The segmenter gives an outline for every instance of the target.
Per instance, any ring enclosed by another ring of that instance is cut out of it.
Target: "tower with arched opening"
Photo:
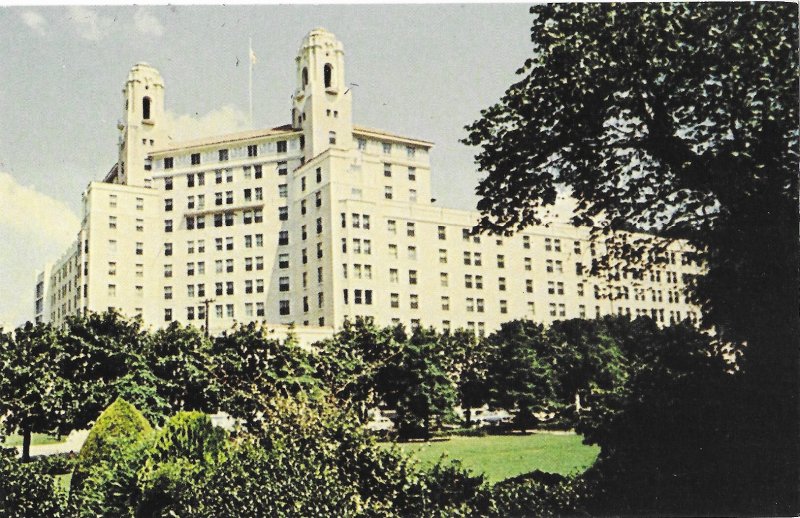
[[[305,155],[308,160],[330,148],[349,149],[352,144],[352,93],[345,82],[343,46],[333,34],[320,27],[308,33],[304,40],[296,58],[297,84],[293,102],[293,127],[303,130],[305,145]]]

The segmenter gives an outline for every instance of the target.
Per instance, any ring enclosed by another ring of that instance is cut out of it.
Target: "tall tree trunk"
[[[30,460],[31,431],[29,427],[24,427],[23,430],[22,458],[22,462],[29,462]]]
[[[468,406],[465,410],[465,427],[470,428],[472,424],[472,415],[471,410]]]

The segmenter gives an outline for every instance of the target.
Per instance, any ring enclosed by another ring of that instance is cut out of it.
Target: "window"
[[[172,243],[165,243],[164,246],[164,255],[167,256],[171,256],[173,252],[173,247]]]
[[[247,156],[250,157],[254,157],[258,156],[258,150],[257,145],[248,145],[247,148]]]
[[[143,255],[143,243],[141,242],[137,242],[135,245],[135,251],[136,255]]]
[[[108,287],[108,296],[112,297],[116,296],[116,285],[114,284],[109,284]]]
[[[529,293],[533,293],[533,280],[529,279],[527,279],[526,282],[526,292]]]
[[[321,292],[317,294],[318,302],[318,308],[322,308],[324,303],[324,294]]]
[[[257,179],[261,179],[263,175],[263,170],[262,165],[255,165],[253,166],[254,174],[254,178]]]
[[[553,260],[551,259],[547,259],[546,262],[546,270],[548,273],[552,273],[554,271],[553,266]]]
[[[117,266],[116,262],[109,262],[108,265],[108,275],[112,276],[116,275],[117,267]]]
[[[393,199],[393,191],[391,186],[385,186],[384,191],[384,197],[389,200]]]
[[[357,138],[357,142],[358,148],[359,151],[363,151],[366,150],[367,144],[367,143],[366,139],[362,138]]]
[[[414,285],[418,284],[417,283],[417,271],[415,270],[409,270],[409,284]]]
[[[442,265],[447,263],[447,250],[445,249],[439,249],[439,261]]]
[[[321,192],[317,191],[315,194],[315,206],[317,207],[321,207],[322,203]]]
[[[399,294],[397,293],[391,293],[390,296],[390,307],[393,308],[399,308]]]
[[[281,245],[288,245],[289,243],[289,235],[288,231],[283,230],[285,231],[279,231],[279,235],[278,244]]]
[[[555,294],[555,283],[552,281],[548,281],[548,294]]]
[[[173,298],[172,287],[173,286],[165,286],[164,289],[164,299],[166,300],[170,300]]]
[[[278,191],[279,197],[283,198],[287,198],[288,196],[288,185],[286,184],[279,184],[278,187]]]
[[[278,208],[278,213],[279,219],[280,221],[284,221],[288,220],[288,208],[287,206],[283,206]]]
[[[143,198],[138,198],[137,196],[136,201],[136,210],[140,211],[143,210],[144,202]]]
[[[416,179],[416,167],[408,167],[408,177],[409,181],[415,181]]]
[[[554,240],[553,247],[555,252],[561,252],[561,240],[557,238],[555,239]]]
[[[289,254],[287,253],[281,253],[278,257],[278,262],[279,268],[284,269],[288,268],[289,266]]]
[[[222,170],[216,170],[215,173],[215,183],[217,184],[221,184],[223,180]]]
[[[582,254],[581,249],[581,242],[579,241],[574,241],[574,253],[578,255]],[[585,306],[584,308],[584,314],[585,312]]]
[[[390,244],[388,246],[390,258],[398,258],[398,248],[396,244]]]
[[[232,204],[233,202],[233,191],[226,191],[225,195],[226,199],[226,204]]]
[[[173,157],[165,157],[164,160],[164,169],[172,169],[174,164],[174,160]],[[145,117],[148,118],[150,117]]]
[[[417,250],[415,246],[409,246],[408,249],[408,258],[411,260],[416,260],[417,258]]]
[[[165,177],[164,180],[164,184],[165,190],[172,190],[173,188],[173,178],[171,177]]]
[[[371,240],[367,239],[363,239],[363,250],[364,254],[369,255],[371,254]]]
[[[471,257],[471,252],[467,251],[466,250],[463,254],[463,261],[464,265],[470,265],[472,264]]]
[[[475,288],[478,289],[483,289],[483,279],[482,275],[476,275],[475,278]]]
[[[469,312],[474,312],[474,298],[471,298],[471,297],[466,299],[466,311]]]
[[[316,168],[316,181],[317,183],[321,183],[322,181],[322,171],[320,167]]]
[[[555,303],[550,303],[549,306],[549,314],[554,317],[557,316],[557,307]]]
[[[167,278],[172,277],[172,265],[170,264],[165,264],[164,267],[164,277]]]
[[[384,154],[390,154],[392,150],[392,144],[390,143],[385,142],[383,143],[382,144],[382,149]]]
[[[438,239],[441,240],[446,240],[446,227],[444,226],[438,226]]]
[[[477,266],[481,266],[482,264],[482,257],[480,252],[475,252],[474,255],[474,265]]]
[[[328,136],[329,140],[329,144],[336,144],[336,133],[333,131],[329,131]]]
[[[113,194],[110,194],[109,197],[109,207],[112,208],[116,208],[117,206],[117,195]]]
[[[500,268],[504,268],[505,264],[504,257],[504,255],[497,255],[497,267]]]
[[[279,291],[284,292],[289,291],[289,277],[280,277],[279,280]]]
[[[447,311],[449,311],[450,307],[450,300],[449,296],[442,296],[441,299],[441,306],[442,310]]]
[[[545,238],[545,251],[552,251],[552,239],[550,238]]]
[[[387,231],[392,234],[396,234],[396,221],[394,220],[387,220]]]
[[[191,165],[198,165],[201,163],[200,154],[198,153],[193,153],[195,154],[191,154]]]
[[[411,222],[407,222],[407,236],[410,237],[415,237],[415,223]]]
[[[577,286],[577,295],[580,296],[584,296],[584,284],[582,283],[578,283]]]
[[[500,300],[499,302],[500,308],[500,312],[501,314],[505,314],[508,313],[507,301],[505,300]]]
[[[410,309],[418,309],[419,307],[419,302],[418,295],[416,294],[410,294],[409,298],[410,304]]]
[[[473,276],[469,274],[468,274],[466,275],[465,276],[465,288],[472,288],[473,286]]]
[[[440,274],[440,285],[443,287],[448,287],[449,283],[448,277],[448,273],[442,272]]]
[[[526,257],[525,259],[524,257],[524,269],[527,271],[531,271],[532,269],[532,261],[530,257]]]
[[[218,155],[219,161],[227,161],[229,157],[229,154],[227,149],[221,149],[218,151]]]
[[[480,298],[479,297],[476,301],[477,312],[481,313],[484,312],[484,299]]]
[[[582,263],[578,262],[576,263],[575,264],[575,269],[576,275],[582,275],[583,273],[583,267]]]
[[[525,235],[524,237],[523,235],[523,248],[526,249],[530,249],[531,245],[530,240],[530,236]]]
[[[277,144],[277,152],[280,153],[286,153],[287,151],[287,141],[285,140],[279,140],[281,141],[277,141],[276,146]]]

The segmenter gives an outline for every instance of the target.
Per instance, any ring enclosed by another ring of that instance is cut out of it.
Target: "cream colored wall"
[[[700,313],[682,296],[670,303],[668,291],[683,291],[683,274],[696,275],[700,270],[679,260],[683,243],[675,242],[669,249],[678,253],[676,264],[659,265],[661,280],[621,278],[610,285],[628,287],[628,299],[595,298],[595,284],[606,293],[609,283],[576,272],[577,261],[588,271],[592,259],[588,231],[555,221],[506,238],[486,236],[464,238],[461,233],[478,222],[478,213],[439,207],[431,203],[430,142],[352,126],[349,105],[353,92],[320,88],[321,63],[330,58],[336,65],[336,87],[344,86],[343,50],[331,34],[314,30],[298,52],[298,80],[303,65],[314,65],[309,84],[294,101],[295,108],[309,110],[301,128],[257,131],[150,149],[149,140],[141,147],[141,132],[156,129],[130,123],[123,128],[133,153],[148,157],[152,167],[131,185],[92,183],[84,196],[86,211],[79,239],[52,269],[47,287],[50,320],[57,323],[84,307],[97,312],[113,307],[130,316],[141,312],[145,323],[158,328],[173,320],[202,327],[205,298],[209,300],[209,328],[214,335],[242,322],[259,321],[282,330],[295,323],[300,337],[327,336],[348,317],[371,316],[380,324],[418,324],[490,332],[506,321],[524,317],[547,323],[560,319],[616,313],[654,315],[661,324]],[[139,99],[143,85],[164,84],[153,68],[137,64],[127,81],[126,96]],[[244,224],[244,213],[261,209],[263,222]],[[214,226],[214,215],[232,213],[233,225]],[[333,127],[338,133],[334,147],[311,135],[326,135]],[[187,218],[205,217],[205,229],[187,229]],[[356,304],[356,290],[371,292],[372,304]],[[561,271],[548,272],[548,261],[561,261]],[[289,244],[278,245],[278,235],[288,231]],[[279,267],[280,254],[288,254],[289,267]],[[288,302],[290,314],[280,315],[281,301]],[[279,207],[287,207],[288,219],[279,220]],[[279,289],[283,276],[289,279],[289,291]],[[342,109],[338,117],[328,117],[326,109]],[[410,271],[416,271],[417,284],[409,283]],[[228,160],[220,160],[219,150],[228,150]],[[438,227],[445,227],[446,239],[439,239]],[[163,104],[154,105],[154,117],[163,110]],[[369,216],[370,229],[363,228],[364,214]],[[200,164],[192,164],[192,154],[200,154]],[[414,224],[414,237],[407,234],[408,223]],[[464,264],[464,252],[470,252],[471,264]],[[109,262],[117,263],[115,274],[109,273]],[[443,309],[442,297],[449,297],[449,309]],[[448,286],[442,286],[441,274],[447,273]],[[353,214],[358,214],[361,224],[355,229]],[[166,232],[165,221],[172,220],[172,232]],[[466,275],[472,275],[472,287],[465,286]],[[256,178],[255,166],[262,167],[262,178]],[[129,103],[130,120],[138,109]],[[109,226],[109,217],[116,217],[116,229]],[[440,249],[446,251],[447,263],[440,260]],[[204,185],[199,185],[197,173],[204,173]],[[222,193],[222,205],[216,205],[216,193]],[[142,243],[142,255],[136,255],[136,243]],[[222,283],[223,294],[217,295],[216,283]],[[475,265],[475,253],[481,254],[481,265]],[[252,281],[253,293],[246,293],[247,282]],[[279,142],[286,142],[286,151],[278,151]],[[109,240],[116,240],[116,252],[109,247]],[[416,257],[409,257],[409,247],[416,248]],[[554,250],[555,239],[560,240],[561,251]],[[596,254],[604,254],[603,246],[596,245]],[[264,316],[257,315],[259,304],[263,304]],[[200,208],[198,195],[204,195],[204,207]],[[216,239],[222,239],[222,251],[216,248]],[[498,255],[504,258],[504,267],[498,267]],[[246,270],[247,259],[252,258],[252,270]],[[391,307],[395,293],[400,307]],[[386,188],[391,186],[392,198],[386,198]],[[252,199],[245,201],[245,190],[250,190]],[[397,256],[390,254],[390,245],[396,246]],[[247,236],[251,236],[252,248],[246,248]],[[280,186],[285,184],[285,197],[280,195]],[[677,282],[667,282],[674,271]],[[392,176],[383,174],[387,163]],[[418,307],[410,307],[415,294]],[[638,290],[646,297],[637,301]],[[172,275],[164,276],[168,264]]]

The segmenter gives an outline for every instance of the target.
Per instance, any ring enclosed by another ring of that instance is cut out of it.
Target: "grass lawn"
[[[483,473],[491,484],[504,479],[535,470],[565,474],[580,472],[589,467],[595,460],[599,452],[599,447],[583,445],[580,436],[572,433],[561,435],[545,433],[533,433],[528,435],[493,435],[481,437],[454,437],[448,440],[421,443],[417,442],[405,443],[396,443],[399,448],[414,455],[422,464],[434,464],[444,455],[446,459],[455,459],[461,461],[464,467],[475,473]]]
[[[65,434],[60,440],[57,437],[46,434],[33,433],[31,437],[31,445],[38,445],[53,444],[63,442],[68,438]],[[6,437],[4,442],[0,444],[5,447],[14,447],[22,445],[23,439],[21,435],[13,434]]]

